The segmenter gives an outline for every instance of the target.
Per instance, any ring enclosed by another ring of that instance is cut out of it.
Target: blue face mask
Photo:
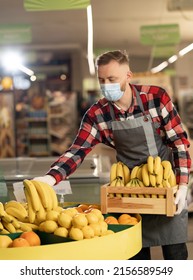
[[[122,97],[124,92],[120,90],[120,84],[118,83],[114,83],[110,84],[100,84],[102,95],[109,101],[117,101]]]

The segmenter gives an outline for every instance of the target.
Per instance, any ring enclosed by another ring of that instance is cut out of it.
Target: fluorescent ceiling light
[[[179,56],[183,56],[184,55],[192,50],[193,50],[193,43],[192,43],[183,49],[179,51]]]
[[[175,62],[178,58],[178,56],[176,55],[174,55],[172,56],[168,59],[169,64],[170,63],[171,63]]]
[[[162,70],[167,67],[169,63],[166,61],[163,62],[157,66],[151,69],[151,72],[154,73],[160,72]]]
[[[87,8],[87,18],[88,32],[88,36],[87,53],[87,57],[88,61],[89,69],[90,74],[93,75],[95,74],[94,55],[93,54],[93,27],[92,10],[91,6],[90,4]]]
[[[34,72],[30,69],[26,67],[23,65],[18,65],[18,69],[23,72],[30,76],[34,75]]]

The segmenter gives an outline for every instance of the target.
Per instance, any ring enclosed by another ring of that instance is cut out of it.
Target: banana
[[[110,183],[114,181],[116,179],[117,175],[117,163],[113,163],[111,166],[110,173]]]
[[[170,161],[165,160],[161,162],[161,163],[163,167],[163,178],[167,180],[170,176],[171,174],[172,166],[170,162]]]
[[[154,173],[154,157],[150,155],[149,157],[148,155],[147,162],[147,168],[149,173],[152,174]]]
[[[28,206],[28,210],[27,208],[28,214],[28,218],[30,223],[33,223],[34,222],[36,217],[36,213],[33,208],[30,194],[29,194],[27,189],[25,188],[24,187],[24,191],[26,198]]]
[[[20,229],[20,225],[17,219],[13,217],[14,218],[12,223],[16,230]]]
[[[131,181],[131,188],[134,188],[138,187],[137,183],[136,178],[133,178]],[[135,194],[131,194],[131,197],[135,198],[138,196]]]
[[[123,163],[123,168],[124,180],[124,184],[127,184],[129,182],[130,178],[130,170],[128,166],[124,164]]]
[[[10,234],[10,232],[4,228],[2,228],[4,229],[0,231],[0,234],[7,234],[5,235]]]
[[[0,222],[0,234],[1,232],[4,228],[4,227],[1,221]]]
[[[5,229],[10,233],[16,233],[16,230],[13,224],[11,223],[7,223],[4,221],[2,222]]]
[[[48,185],[45,183],[34,180],[32,180],[33,183],[37,191],[40,198],[41,202],[43,206],[46,210],[51,210],[52,206],[52,204],[51,197],[47,188]]]
[[[150,182],[148,170],[148,165],[149,164],[145,163],[142,168],[142,179],[145,186],[149,186],[150,184]]]
[[[29,226],[32,230],[38,230],[39,228],[39,226],[35,224],[27,222],[25,223],[23,223],[22,226],[23,230],[24,228],[28,229]],[[20,222],[20,226],[21,228],[21,224]]]
[[[22,212],[20,211],[16,208],[12,207],[8,207],[6,210],[6,213],[17,219],[21,221],[23,221],[27,218],[28,214],[26,210],[24,211],[26,212]]]
[[[158,184],[158,185],[162,183],[163,177],[163,167],[161,163],[159,172],[156,176],[156,184]]]
[[[7,223],[9,223],[13,222],[13,217],[7,213],[5,212],[4,216],[1,217],[1,219]]]
[[[141,166],[136,166],[134,167],[133,167],[131,171],[130,178],[131,179],[137,178],[137,173],[140,167]]]
[[[176,178],[176,177],[173,170],[171,170],[171,174],[169,178],[168,177],[168,181],[171,187],[173,187],[177,185]]]
[[[40,199],[37,191],[35,186],[34,185],[32,181],[25,179],[23,182],[24,186],[24,190],[25,188],[29,194],[30,200],[31,200],[32,206],[35,212],[39,211],[40,205]]]
[[[158,175],[160,171],[161,165],[161,158],[158,156],[157,155],[154,159],[154,174]]]
[[[18,212],[19,210],[22,214],[23,212],[23,215],[27,216],[27,212],[24,206],[24,205],[17,201],[13,200],[6,202],[4,205],[5,210],[10,207],[18,209]]]
[[[164,188],[170,188],[171,186],[168,180],[167,179],[163,179],[162,183]]]
[[[118,177],[116,183],[116,187],[120,187],[124,185],[123,184],[121,178]],[[122,197],[122,194],[120,193],[116,193],[116,197]]]
[[[156,185],[156,176],[153,174],[149,174],[150,185],[153,187],[157,186]]]
[[[29,225],[29,223],[18,222],[20,223],[20,227],[21,231],[25,232],[28,231],[33,231],[32,226]]]
[[[163,184],[161,183],[156,186],[159,188],[163,188]],[[164,195],[160,195],[162,194],[158,195],[159,198],[164,198]]]
[[[5,215],[5,211],[4,206],[2,202],[0,202],[0,217],[3,217]]]
[[[143,183],[139,178],[138,181],[137,180],[139,187],[144,187],[144,184]],[[144,195],[142,194],[138,194],[138,197],[143,198],[144,198]]]
[[[111,187],[115,187],[116,185],[117,179],[115,178],[110,184]],[[109,193],[109,197],[112,197],[110,198],[114,197],[114,194],[113,193]]]
[[[138,171],[137,169],[137,173],[136,177],[141,181],[142,181],[142,169],[143,165],[142,163],[139,167]]]
[[[52,209],[56,208],[58,205],[58,200],[55,190],[49,185],[47,185],[50,192],[52,204]]]
[[[40,209],[36,214],[36,218],[39,225],[41,222],[46,220],[46,211],[41,203],[40,208]]]
[[[123,186],[124,184],[124,175],[123,168],[123,164],[119,161],[117,164],[117,175],[116,173],[117,178],[119,178],[123,180]]]

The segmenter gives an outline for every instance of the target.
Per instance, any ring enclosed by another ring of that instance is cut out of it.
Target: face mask
[[[116,101],[120,99],[123,95],[124,92],[120,90],[120,84],[118,83],[113,83],[111,84],[100,84],[101,90],[102,93],[105,98],[109,101]]]

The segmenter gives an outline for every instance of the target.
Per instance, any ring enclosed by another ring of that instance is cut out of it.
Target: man
[[[154,156],[158,155],[163,159],[171,160],[175,170],[177,182],[179,185],[175,201],[177,205],[176,215],[172,218],[161,215],[142,215],[143,248],[133,259],[151,259],[150,252],[150,246],[162,246],[164,259],[187,259],[188,255],[186,246],[187,236],[187,229],[188,215],[186,207],[186,202],[187,186],[191,161],[188,151],[189,143],[187,136],[182,126],[180,118],[169,96],[164,89],[156,86],[140,85],[134,85],[130,84],[132,74],[130,70],[128,56],[125,51],[114,50],[103,54],[97,58],[96,63],[101,90],[104,97],[90,107],[83,117],[79,131],[72,145],[56,162],[52,164],[51,168],[45,176],[36,178],[36,180],[45,181],[52,186],[72,174],[95,145],[103,143],[116,149],[117,155],[117,159],[125,163],[130,169],[137,165],[146,162],[148,155]]]

